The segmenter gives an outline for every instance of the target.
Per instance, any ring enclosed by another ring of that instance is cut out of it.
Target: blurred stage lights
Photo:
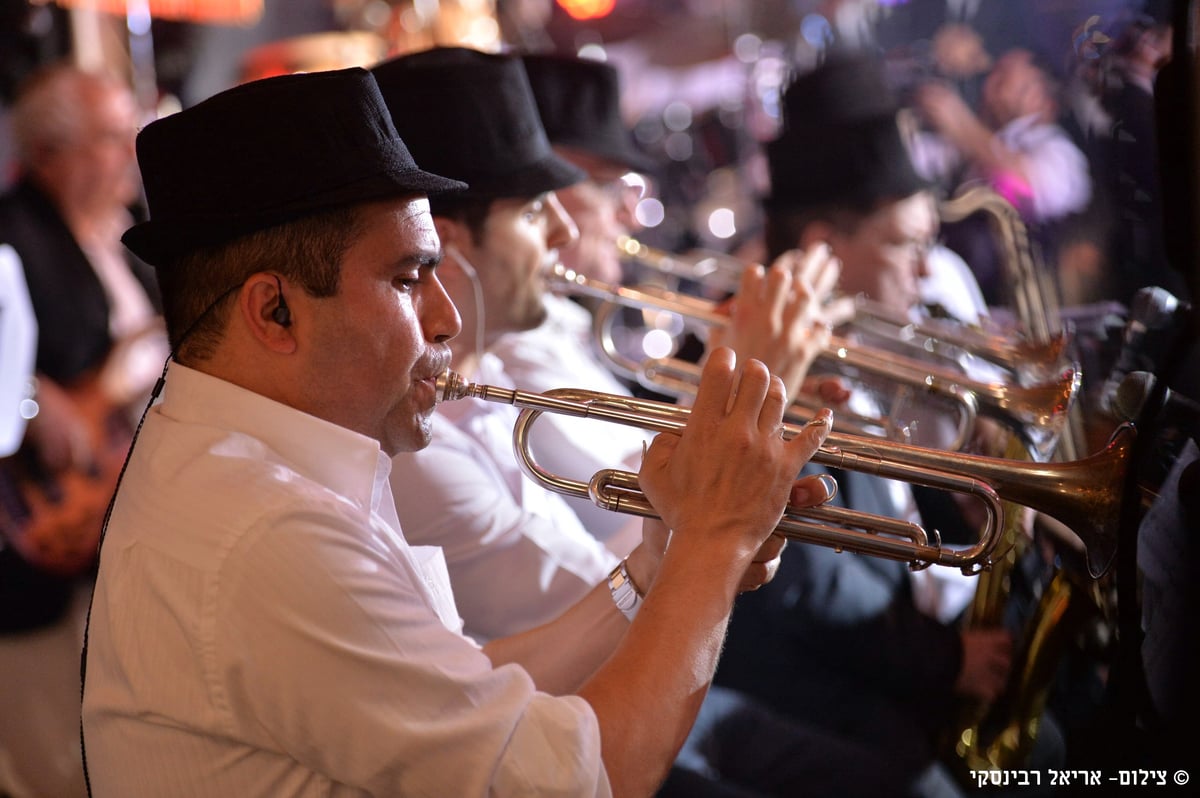
[[[708,216],[708,228],[712,235],[720,239],[727,239],[732,237],[737,233],[736,216],[732,209],[723,207],[714,209]]]
[[[559,6],[565,10],[569,16],[577,20],[586,20],[602,18],[611,13],[615,5],[615,0],[557,0]]]
[[[259,21],[263,12],[263,0],[54,0],[55,4],[63,8],[89,10],[125,16],[135,25],[148,28],[148,17],[200,23],[250,26]]]
[[[653,197],[648,197],[639,201],[635,209],[635,218],[642,227],[652,228],[662,224],[665,219],[665,207],[661,201]]]

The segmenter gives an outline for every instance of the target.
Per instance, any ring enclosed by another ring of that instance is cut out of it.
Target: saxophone
[[[975,702],[962,706],[948,739],[949,764],[964,783],[969,783],[970,770],[1004,770],[1022,767],[1032,750],[1060,657],[1086,621],[1094,616],[1096,604],[1088,595],[1096,587],[1081,585],[1065,571],[1056,568],[1016,641],[1008,684],[991,705]],[[1026,333],[1036,342],[1045,343],[1063,334],[1057,288],[1036,253],[1025,226],[1015,208],[992,189],[978,185],[941,204],[942,220],[953,222],[979,212],[988,214],[1002,251],[1004,267],[1012,285],[1014,310]],[[1032,544],[1025,531],[1028,509],[1005,503],[1005,528],[991,570],[979,575],[974,598],[964,617],[963,629],[1001,627],[1012,599],[1014,573]],[[1057,457],[1076,459],[1077,417],[1058,432]],[[1003,456],[1025,460],[1031,455],[1015,436],[1009,436]]]
[[[970,771],[1021,769],[1032,752],[1059,660],[1085,624],[1095,617],[1100,602],[1096,583],[1082,584],[1067,570],[1055,569],[1022,629],[1013,652],[1012,667],[1005,688],[993,703],[964,702],[950,734],[951,768],[965,784],[970,782]],[[1032,543],[1024,530],[1027,508],[1004,503],[1005,527],[998,549],[1005,553],[993,558],[993,569],[980,575],[975,596],[964,617],[963,628],[995,628],[1003,626],[1011,600],[1015,572]],[[1012,460],[1025,456],[1025,447],[1011,438],[1004,455]]]

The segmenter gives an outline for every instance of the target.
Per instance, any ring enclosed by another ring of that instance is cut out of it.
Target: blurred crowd
[[[637,38],[607,47],[609,60],[620,68],[629,87],[627,101],[640,143],[661,158],[666,220],[645,236],[674,248],[696,246],[732,250],[754,259],[762,215],[748,199],[767,192],[758,143],[772,136],[779,125],[778,90],[781,83],[839,52],[855,52],[883,59],[889,80],[906,108],[916,165],[946,200],[973,184],[988,183],[1018,208],[1052,273],[1064,304],[1071,306],[1111,301],[1127,305],[1138,288],[1156,284],[1178,293],[1187,291],[1179,270],[1170,266],[1162,242],[1163,210],[1157,170],[1153,89],[1156,72],[1171,59],[1172,32],[1165,3],[1056,4],[1054,10],[1027,3],[983,3],[916,0],[884,3],[796,3],[787,38],[750,29],[728,56],[688,66],[654,64]],[[990,304],[1007,304],[994,254],[980,238],[977,219],[945,226],[944,241],[970,262]],[[713,208],[727,208],[736,220],[736,231],[714,230],[707,224]]]

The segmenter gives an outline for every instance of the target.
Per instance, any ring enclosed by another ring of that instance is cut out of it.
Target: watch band
[[[633,620],[642,602],[642,597],[629,575],[625,560],[622,560],[609,574],[608,583],[613,600],[616,606],[629,621]]]

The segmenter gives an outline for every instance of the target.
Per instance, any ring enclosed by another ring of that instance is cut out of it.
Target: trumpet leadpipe
[[[649,246],[629,235],[619,235],[615,242],[620,256],[641,264],[667,277],[695,282],[714,292],[729,293],[736,291],[742,272],[749,264],[723,253],[699,251],[680,255]]]

